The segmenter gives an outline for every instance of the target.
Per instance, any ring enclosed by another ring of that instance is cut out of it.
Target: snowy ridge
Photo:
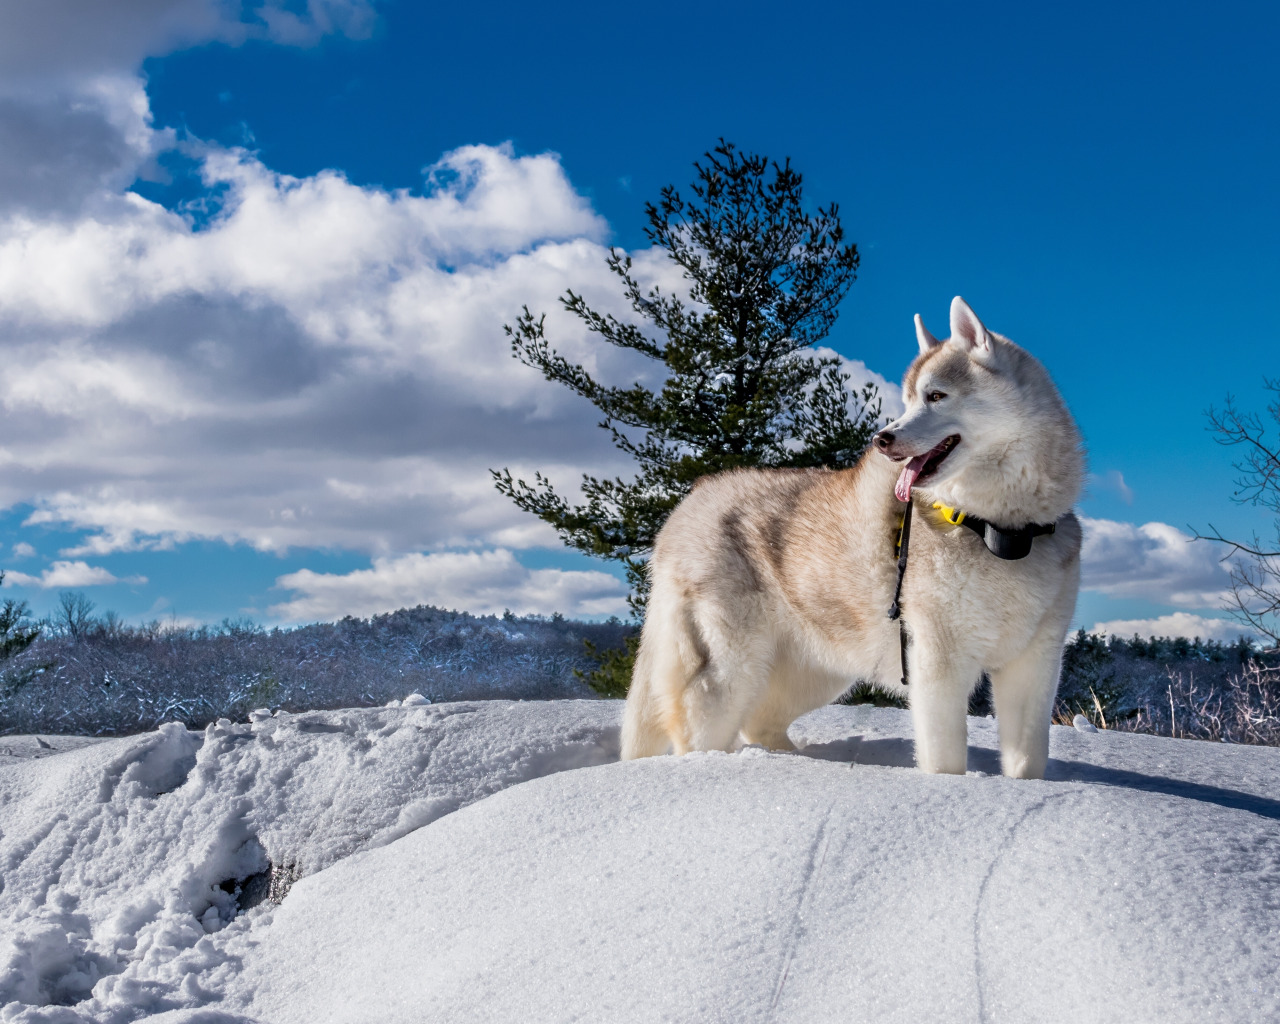
[[[1239,1021],[1280,1015],[1280,751],[1054,728],[1049,782],[997,778],[994,722],[972,719],[969,777],[926,776],[911,768],[909,716],[891,709],[828,707],[799,721],[791,732],[807,756],[745,752],[617,763],[617,702],[487,702],[309,713],[212,724],[202,735],[177,726],[0,767],[0,1021],[119,1022],[142,1019],[195,1022],[814,1020]]]

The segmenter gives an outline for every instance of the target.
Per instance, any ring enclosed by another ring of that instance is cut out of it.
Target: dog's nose
[[[895,439],[894,435],[890,432],[886,431],[881,431],[874,436],[873,442],[878,449],[882,451],[887,450],[893,443]]]

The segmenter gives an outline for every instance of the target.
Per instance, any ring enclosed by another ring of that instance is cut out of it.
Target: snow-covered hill
[[[971,719],[970,776],[928,777],[912,769],[908,714],[869,707],[825,707],[792,727],[801,756],[747,751],[617,764],[617,702],[429,704],[280,716],[190,734],[180,727],[59,751],[10,737],[0,775],[0,1021],[370,1022],[539,1021],[1259,1021],[1280,1019],[1280,750],[1054,728],[1049,782],[998,778],[994,721]]]

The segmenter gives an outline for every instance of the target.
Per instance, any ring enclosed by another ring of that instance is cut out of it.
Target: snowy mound
[[[607,702],[490,703],[319,713],[210,727],[202,736],[176,727],[0,768],[0,1021],[126,1021],[157,1013],[174,1022],[819,1020],[1246,1021],[1280,1017],[1276,972],[1280,959],[1280,751],[1054,728],[1049,782],[923,775],[911,768],[907,714],[871,708],[824,708],[792,727],[807,756],[743,752],[616,764],[618,704]],[[971,720],[971,768],[996,771],[994,722]]]

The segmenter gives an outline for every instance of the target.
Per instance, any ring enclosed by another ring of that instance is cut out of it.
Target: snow
[[[59,752],[76,749],[103,741],[97,737],[20,735],[0,736],[0,766],[20,761],[49,756]]]
[[[864,706],[823,708],[792,726],[800,755],[757,750],[616,763],[620,704],[608,701],[429,703],[406,700],[399,707],[253,716],[247,725],[221,721],[196,734],[172,724],[142,736],[88,743],[57,737],[4,739],[15,753],[0,760],[0,1021],[78,1022],[555,1021],[1248,1021],[1280,1019],[1280,750],[1054,727],[1047,782],[1000,778],[994,720],[970,719],[970,775],[929,777],[913,769],[908,713]]]

